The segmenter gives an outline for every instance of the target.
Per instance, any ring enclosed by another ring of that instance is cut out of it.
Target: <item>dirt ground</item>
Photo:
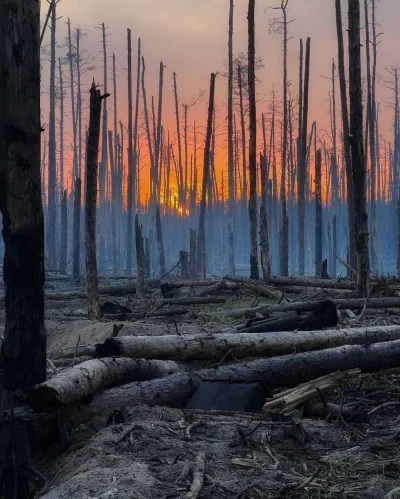
[[[299,498],[400,498],[400,370],[362,376],[354,383],[329,391],[326,400],[342,407],[343,413],[323,419],[306,417],[306,407],[300,407],[288,414],[266,415],[218,414],[162,407],[147,407],[131,404],[123,413],[122,420],[113,422],[105,427],[96,429],[91,422],[70,429],[70,444],[64,451],[57,444],[37,457],[35,465],[48,478],[48,484],[34,497],[46,499],[143,499],[192,498],[189,493],[196,470],[196,461],[203,451],[206,457],[204,479],[198,498],[247,499],[288,497]],[[207,320],[197,317],[200,307],[192,306],[186,315],[178,318],[148,319],[132,321],[107,321],[95,326],[82,318],[85,313],[85,302],[81,298],[66,301],[46,300],[49,358],[57,358],[58,352],[103,341],[112,334],[114,323],[123,325],[119,335],[146,335],[185,334],[214,331],[244,320],[221,319]],[[367,311],[353,325],[396,324],[398,310]],[[211,309],[242,307],[258,303],[254,296],[242,295],[223,305],[211,305]],[[138,303],[131,297],[101,297],[138,309],[156,310],[154,302]],[[66,285],[57,283],[54,288],[65,292]],[[343,416],[347,408],[351,414],[348,418]],[[308,299],[306,291],[299,299]],[[342,323],[347,324],[348,318],[343,316]]]

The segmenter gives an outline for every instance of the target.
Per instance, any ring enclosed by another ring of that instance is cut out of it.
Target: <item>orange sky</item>
[[[172,71],[177,72],[180,101],[188,104],[200,89],[208,91],[210,72],[224,72],[227,58],[227,29],[229,0],[112,0],[63,0],[58,6],[58,44],[62,44],[66,31],[65,22],[69,16],[74,27],[78,26],[86,30],[88,36],[83,40],[83,47],[95,57],[96,70],[84,78],[88,92],[92,76],[102,82],[102,64],[100,50],[100,30],[94,28],[104,21],[109,28],[108,47],[109,56],[114,51],[117,56],[119,103],[118,116],[127,124],[126,97],[126,28],[132,28],[133,48],[139,35],[142,39],[142,47],[147,69],[147,91],[149,104],[153,95],[157,96],[159,60],[165,63],[164,126],[174,133],[175,129],[173,114]],[[289,76],[293,83],[293,95],[297,96],[298,60],[298,40],[311,35],[312,45],[309,124],[316,119],[320,130],[328,125],[328,94],[331,83],[320,75],[330,76],[332,56],[336,58],[336,38],[334,14],[334,0],[289,0],[289,17],[295,20],[289,28],[292,39],[289,43]],[[278,0],[257,1],[256,24],[257,56],[262,58],[265,67],[257,74],[261,81],[258,87],[258,115],[266,111],[266,99],[274,83],[280,94],[282,75],[282,56],[280,35],[268,33],[268,19],[279,14],[269,7],[278,5]],[[377,15],[383,34],[379,52],[378,72],[385,77],[385,66],[400,65],[399,49],[400,36],[397,24],[400,17],[400,2],[396,0],[382,0],[378,5]],[[234,16],[234,54],[246,51],[247,37],[247,0],[236,0]],[[219,133],[224,132],[226,112],[226,81],[222,76],[217,79],[216,96]],[[191,120],[196,119],[200,128],[205,126],[206,119],[207,96],[191,112]],[[379,132],[390,139],[391,111],[383,108]],[[218,137],[218,170],[225,168],[224,135]],[[48,63],[44,62],[42,80],[43,92],[48,90]],[[390,95],[382,86],[378,86],[378,101],[383,102],[390,99]],[[42,101],[44,122],[48,123],[48,96],[44,95]],[[109,129],[112,125],[112,99],[108,99],[109,115]],[[65,103],[67,112],[66,121],[70,119],[70,103],[68,98]],[[65,48],[58,48],[57,57],[67,54]],[[47,3],[42,2],[43,15],[47,9]],[[44,43],[50,41],[48,31]],[[343,0],[343,12],[348,11]],[[66,137],[66,145],[71,142],[70,137]],[[69,75],[66,68],[65,79]]]

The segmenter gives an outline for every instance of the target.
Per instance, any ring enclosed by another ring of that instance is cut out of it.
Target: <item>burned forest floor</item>
[[[288,390],[289,406],[286,399],[269,411],[264,408],[257,412],[188,409],[183,406],[147,405],[126,396],[124,407],[110,406],[103,413],[67,425],[67,435],[45,442],[32,463],[49,480],[33,497],[47,499],[139,499],[196,498],[247,499],[288,497],[295,498],[400,498],[400,359],[399,367],[370,373],[352,371],[330,385],[311,386],[312,395],[305,396]],[[46,282],[46,326],[48,337],[48,378],[66,375],[73,365],[82,365],[97,356],[95,346],[111,338],[131,336],[144,337],[209,335],[244,330],[266,317],[278,320],[301,313],[285,310],[284,305],[331,300],[349,300],[349,306],[338,306],[338,325],[326,329],[342,329],[400,325],[400,285],[396,280],[382,279],[376,281],[371,299],[393,299],[383,307],[351,306],[355,295],[349,280],[330,280],[332,287],[325,288],[319,283],[277,283],[268,287],[249,281],[214,278],[205,284],[190,285],[176,276],[169,276],[167,284],[151,278],[146,285],[147,298],[139,301],[135,295],[135,282],[129,279],[100,279],[102,321],[94,323],[87,320],[85,287],[55,275]],[[253,362],[253,357],[235,357],[235,351],[229,350],[215,359],[177,360],[184,370],[200,371]],[[272,388],[271,393],[277,398],[286,388]],[[91,397],[79,401],[80,408],[90,403]],[[0,312],[0,322],[4,324],[4,308]],[[262,307],[273,307],[267,315]],[[344,285],[336,288],[334,281]]]

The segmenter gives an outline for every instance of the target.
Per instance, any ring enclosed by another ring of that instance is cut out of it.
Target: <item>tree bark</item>
[[[250,277],[253,279],[259,279],[258,262],[257,225],[257,164],[256,160],[257,136],[256,95],[255,80],[255,0],[249,0],[248,7],[248,82],[249,104],[249,182],[250,186],[249,201],[250,239]]]
[[[321,162],[321,150],[317,150],[317,154],[315,168],[315,196],[316,214],[315,237],[315,256],[316,276],[321,278],[322,274],[322,209],[322,205]]]
[[[367,345],[389,341],[400,340],[400,326],[381,326],[379,327],[366,327],[319,331],[287,332],[246,333],[238,332],[231,334],[202,334],[182,336],[177,335],[159,336],[124,336],[107,339],[103,344],[97,345],[96,349],[103,356],[113,356],[118,355],[135,359],[168,359],[184,361],[219,359],[225,356],[230,351],[235,358],[258,357],[271,357],[303,352],[328,349],[344,345]]]
[[[87,149],[86,188],[85,227],[85,246],[87,297],[88,305],[88,318],[91,320],[100,320],[100,315],[96,244],[96,219],[97,197],[98,163],[101,111],[102,100],[108,95],[101,96],[100,90],[97,90],[93,80],[90,92],[90,112],[89,131]]]
[[[190,279],[195,279],[196,275],[196,232],[194,229],[190,229],[190,253],[189,257],[190,263]]]
[[[229,273],[235,275],[234,248],[234,240],[233,223],[235,204],[235,192],[234,169],[234,147],[233,124],[233,28],[234,6],[234,1],[230,0],[229,9],[228,51],[228,135],[228,229],[229,233],[228,237],[229,259]]]
[[[67,190],[64,190],[62,201],[61,210],[61,233],[60,256],[60,273],[66,275],[67,273],[68,236],[68,217],[67,194]]]
[[[145,279],[145,261],[144,242],[142,234],[142,225],[139,225],[138,216],[136,213],[135,220],[135,232],[136,250],[137,272],[136,295],[140,298],[144,298],[145,294],[145,285],[144,287]]]
[[[202,379],[233,379],[252,380],[261,378],[270,390],[284,387],[289,388],[308,381],[337,371],[358,368],[365,372],[371,372],[393,368],[400,366],[400,340],[370,345],[366,349],[365,345],[348,345],[319,351],[299,353],[268,359],[263,359],[214,369],[202,370],[195,373],[177,373],[165,378],[139,383],[131,383],[119,388],[107,390],[95,396],[93,401],[90,405],[92,415],[100,415],[110,407],[116,407],[120,409],[135,404],[162,405],[177,407],[184,405],[197,388],[201,385]]]
[[[73,221],[73,264],[72,275],[73,279],[79,279],[80,275],[80,237],[81,233],[80,229],[81,225],[81,179],[77,177],[75,181],[74,192]]]
[[[363,140],[363,116],[362,93],[361,62],[360,19],[360,0],[349,0],[349,82],[350,104],[350,142],[354,193],[355,229],[357,260],[357,293],[360,298],[369,296],[370,272],[368,237],[368,216],[366,210],[366,171]]]
[[[33,402],[43,408],[48,409],[66,405],[86,397],[100,390],[134,381],[142,381],[170,375],[181,370],[177,363],[171,361],[147,360],[140,359],[134,360],[127,358],[105,358],[90,360],[56,375],[49,380],[35,386],[33,393]]]
[[[210,182],[210,150],[212,130],[212,124],[214,109],[214,104],[215,84],[216,74],[212,72],[210,80],[210,87],[208,113],[206,138],[205,142],[202,187],[202,196],[200,208],[197,249],[197,276],[202,279],[206,279],[206,270],[205,225],[206,200],[208,183]]]
[[[3,268],[6,320],[4,338],[1,351],[2,357],[4,388],[11,391],[28,390],[36,383],[46,380],[46,335],[44,321],[44,227],[41,192],[40,153],[40,61],[39,57],[40,19],[39,2],[28,2],[21,0],[4,0],[0,22],[0,71],[1,83],[0,106],[0,206],[3,222],[3,237],[5,248]]]
[[[357,268],[356,246],[355,233],[355,210],[353,200],[353,181],[351,157],[350,142],[350,128],[349,121],[347,89],[345,70],[343,30],[342,21],[341,0],[335,0],[337,37],[338,41],[338,65],[342,113],[343,139],[344,156],[346,168],[347,205],[348,209],[349,238],[350,260],[350,267]]]
[[[134,199],[133,200],[134,192],[133,161],[134,161],[133,154],[133,120],[132,97],[132,58],[131,35],[131,29],[127,28],[127,35],[128,59],[128,167],[127,190],[127,245],[126,249],[127,253],[127,264],[126,268],[127,274],[132,274],[133,235],[133,231]]]
[[[298,176],[299,181],[298,202],[298,244],[299,266],[299,275],[304,275],[305,271],[305,195],[306,173],[307,147],[308,108],[309,96],[310,55],[310,51],[311,39],[307,37],[306,46],[305,67],[303,100],[302,111],[303,113],[301,122],[302,126],[301,139],[301,152]]]
[[[270,255],[268,233],[268,224],[267,201],[267,190],[268,172],[266,155],[262,154],[260,156],[261,182],[261,194],[262,194],[260,210],[260,232],[261,254],[261,260],[264,283],[268,283],[271,276],[271,272]]]
[[[157,238],[158,256],[159,262],[160,276],[165,275],[166,271],[166,267],[164,249],[163,236],[161,223],[160,208],[156,206],[156,230]]]

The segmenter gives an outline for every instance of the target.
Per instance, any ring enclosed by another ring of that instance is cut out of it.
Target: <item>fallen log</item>
[[[285,312],[289,311],[304,312],[309,312],[315,309],[321,301],[316,301],[295,302],[278,305],[270,305],[266,303],[255,307],[238,309],[226,310],[211,312],[203,312],[199,315],[208,316],[243,317],[241,316],[254,317],[258,314],[264,315],[276,312]],[[389,297],[385,298],[372,298],[366,301],[363,299],[333,299],[331,300],[338,309],[343,309],[362,310],[365,305],[367,309],[377,309],[400,308],[400,297]]]
[[[385,326],[367,327],[293,333],[284,332],[268,333],[247,333],[241,332],[235,333],[207,335],[188,335],[180,336],[176,335],[160,336],[124,336],[106,339],[104,343],[96,345],[96,353],[101,356],[110,356],[119,355],[131,358],[162,359],[170,359],[186,361],[220,359],[230,352],[237,358],[255,357],[260,356],[269,357],[286,355],[295,352],[304,352],[327,349],[345,345],[368,345],[396,340],[400,340],[400,326]]]
[[[196,296],[198,297],[186,297],[166,299],[162,299],[162,304],[187,305],[217,304],[225,303],[227,299],[221,298],[208,296],[204,297]]]
[[[120,409],[134,404],[163,405],[177,407],[184,405],[197,388],[201,385],[202,379],[233,379],[252,380],[262,378],[270,390],[284,387],[289,388],[333,372],[358,368],[365,372],[373,372],[400,366],[400,340],[366,346],[348,345],[325,350],[301,353],[266,359],[262,359],[244,363],[239,363],[214,369],[202,370],[195,373],[185,372],[177,373],[161,379],[139,383],[131,383],[118,388],[110,389],[95,395],[90,405],[91,414],[99,416],[110,407]]]
[[[228,275],[224,278],[227,280],[241,285],[247,289],[260,296],[261,296],[278,301],[282,299],[282,293],[267,286],[245,278]]]
[[[35,406],[45,409],[59,407],[87,397],[100,390],[132,381],[142,381],[167,376],[181,370],[177,363],[171,361],[147,360],[140,359],[136,360],[125,358],[106,358],[90,360],[67,370],[42,383],[35,386],[33,390],[33,398]]]
[[[330,279],[323,279],[311,277],[277,277],[275,276],[270,278],[269,283],[270,284],[278,287],[293,286],[314,287],[330,289],[335,289],[354,290],[356,286],[353,282],[344,280]]]

